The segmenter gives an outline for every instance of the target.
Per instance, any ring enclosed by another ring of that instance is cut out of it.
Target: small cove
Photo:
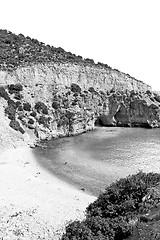
[[[127,128],[107,127],[97,127],[94,131],[89,132],[77,136],[55,139],[49,141],[42,144],[42,147],[36,147],[33,152],[39,164],[60,179],[65,181],[79,189],[83,189],[86,192],[93,195],[98,196],[101,191],[112,182],[130,174],[136,173],[140,170],[147,172],[153,171],[154,172],[160,172],[160,129]]]

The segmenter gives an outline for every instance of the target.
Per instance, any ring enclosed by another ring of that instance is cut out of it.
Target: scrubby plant
[[[69,119],[67,117],[63,116],[59,119],[59,120],[57,124],[57,127],[65,126],[69,124]]]
[[[31,104],[27,102],[26,102],[24,103],[23,104],[23,109],[26,111],[31,111]]]
[[[52,102],[52,106],[54,109],[58,109],[60,106],[59,102],[58,101],[54,101]]]
[[[114,240],[121,240],[125,239],[132,234],[132,227],[128,221],[133,217],[137,217],[139,214],[148,212],[148,210],[152,208],[154,204],[153,200],[148,207],[142,200],[144,196],[146,196],[150,188],[156,186],[156,184],[160,182],[160,174],[154,173],[149,173],[147,174],[140,171],[139,173],[134,175],[123,178],[107,187],[104,193],[100,194],[97,200],[89,205],[86,210],[86,219],[81,222],[77,221],[73,222],[66,227],[66,232],[67,233],[63,234],[62,240],[72,240],[70,239],[78,240],[82,239],[93,240],[99,240],[103,239]]]
[[[19,111],[23,111],[23,106],[20,104],[19,103],[18,110]]]
[[[16,104],[16,108],[18,108],[21,104],[21,102],[20,101],[16,101],[15,104]]]
[[[81,93],[81,90],[80,86],[74,83],[72,83],[71,86],[71,91],[75,93]]]
[[[8,106],[11,105],[16,109],[17,107],[16,103],[11,99],[9,99],[8,101],[7,99]]]
[[[48,127],[48,118],[42,115],[41,115],[38,120],[37,120],[39,124],[43,125],[44,127]]]
[[[8,117],[9,119],[14,120],[15,119],[16,109],[13,104],[8,105],[5,109],[5,113]]]
[[[42,110],[42,113],[46,115],[48,114],[48,109],[46,105]]]
[[[159,95],[155,93],[154,94],[154,99],[158,102],[160,103],[160,95]]]
[[[93,59],[85,58],[84,61],[91,64],[92,65],[94,65],[95,64]]]
[[[95,92],[94,88],[92,87],[91,87],[87,90],[92,93],[93,92]]]
[[[45,124],[46,120],[46,119],[44,116],[40,116],[38,120],[38,123],[41,124]]]
[[[19,122],[15,120],[11,120],[9,124],[10,127],[17,131],[20,131],[23,135],[25,133],[24,129],[20,126]]]
[[[44,114],[48,114],[48,108],[47,107],[43,102],[39,101],[35,104],[35,108],[39,114],[40,113],[42,112]]]
[[[4,98],[5,100],[9,100],[10,98],[4,87],[0,87],[0,97]]]
[[[17,100],[22,100],[23,99],[23,95],[18,92],[16,94],[15,92],[14,98]]]
[[[9,71],[11,71],[15,69],[19,66],[27,65],[31,65],[33,63],[59,62],[67,62],[65,63],[72,62],[85,65],[86,66],[91,66],[95,65],[95,67],[100,66],[95,64],[93,60],[88,58],[84,59],[80,56],[76,56],[76,55],[70,52],[66,52],[64,49],[51,46],[45,44],[29,37],[27,36],[26,38],[23,34],[16,35],[9,31],[5,30],[0,30],[0,40],[1,38],[0,47],[3,49],[0,53],[0,68]],[[104,68],[105,64],[103,64]]]
[[[8,85],[8,90],[10,94],[16,93],[22,91],[23,90],[23,86],[19,83],[18,84],[14,84]]]
[[[152,95],[152,92],[149,90],[147,90],[146,93],[149,97],[150,96]]]

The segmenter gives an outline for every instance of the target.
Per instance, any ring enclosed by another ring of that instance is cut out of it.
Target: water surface
[[[112,128],[98,127],[93,131],[77,136],[52,140],[47,143],[44,143],[44,148],[37,147],[33,151],[37,160],[42,166],[59,178],[79,188],[84,190],[89,193],[97,196],[102,191],[112,182],[130,174],[136,173],[140,170],[147,172],[153,171],[154,172],[160,172],[160,129],[127,128]]]

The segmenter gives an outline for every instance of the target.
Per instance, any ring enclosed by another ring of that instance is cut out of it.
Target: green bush
[[[54,109],[58,109],[60,106],[59,102],[57,101],[53,101],[52,106]]]
[[[62,116],[61,119],[60,118],[57,124],[57,127],[65,126],[69,124],[69,122],[68,118],[67,118],[64,116]]]
[[[4,87],[0,87],[0,97],[4,98],[5,100],[9,100],[10,98]]]
[[[129,223],[129,219],[139,214],[148,212],[148,210],[152,208],[154,204],[154,201],[148,206],[142,202],[142,198],[148,193],[149,189],[155,185],[160,182],[160,174],[152,173],[147,173],[140,172],[134,175],[123,178],[107,187],[104,193],[99,196],[97,200],[89,205],[86,210],[86,219],[80,223],[76,221],[70,224],[66,228],[66,233],[62,235],[62,240],[78,240],[82,239],[93,240],[100,240],[104,239],[115,240],[121,240],[125,239],[132,234],[132,228]]]
[[[46,115],[48,114],[48,109],[46,105],[42,110],[42,113]]]
[[[19,104],[18,109],[18,111],[23,111],[23,106]]]
[[[20,103],[22,102],[18,101],[14,104],[16,104],[16,108],[17,108],[22,104]]]
[[[16,110],[17,106],[16,103],[11,99],[10,98],[7,102],[9,107],[9,105],[12,105]]]
[[[96,90],[92,87],[91,86],[88,90],[89,92],[94,93],[95,91]]]
[[[23,103],[23,109],[26,111],[31,111],[31,104],[28,103],[28,102],[24,102],[26,103]]]
[[[10,94],[16,93],[22,91],[23,90],[23,86],[22,85],[18,83],[19,84],[14,84],[8,85],[8,89]]]
[[[5,109],[5,113],[8,117],[10,120],[14,120],[15,118],[16,110],[14,106],[15,105],[10,105],[12,104],[8,105]]]
[[[22,100],[23,99],[23,95],[18,92],[16,94],[15,92],[14,98],[17,100]]]
[[[39,117],[38,122],[38,123],[43,125],[44,127],[48,127],[48,118],[46,118],[46,117],[42,115],[42,116]]]
[[[19,66],[31,65],[33,63],[59,62],[66,63],[70,62],[73,63],[73,61],[76,65],[77,63],[83,66],[90,66],[101,67],[111,69],[108,65],[100,63],[99,64],[95,64],[93,59],[88,59],[90,58],[83,59],[83,57],[74,55],[70,52],[66,52],[64,49],[60,48],[56,48],[52,46],[46,45],[43,43],[38,41],[38,40],[23,36],[22,34],[16,35],[6,30],[0,30],[0,40],[1,38],[0,47],[3,49],[0,53],[0,68],[4,70],[11,71],[15,69]],[[12,93],[12,88],[11,91]]]
[[[36,108],[37,112],[41,113],[42,112],[44,114],[48,114],[48,110],[46,105],[43,103],[43,102],[39,101],[35,104],[35,110]]]
[[[15,120],[11,120],[9,124],[10,127],[17,131],[20,131],[23,135],[25,133],[24,129],[20,126],[19,122]]]
[[[79,87],[80,86],[74,83],[72,83],[71,86],[71,91],[75,93],[81,93],[81,88]]]

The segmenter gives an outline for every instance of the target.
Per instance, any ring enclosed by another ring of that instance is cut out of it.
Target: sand
[[[62,233],[65,229],[65,225],[72,220],[82,220],[85,216],[85,210],[89,203],[93,202],[97,198],[90,196],[60,180],[43,169],[41,167],[36,161],[32,152],[32,149],[27,146],[22,147],[12,148],[5,150],[1,150],[0,165],[0,214],[1,218],[0,225],[0,239],[7,240],[26,240],[39,239],[56,240],[61,238]]]

